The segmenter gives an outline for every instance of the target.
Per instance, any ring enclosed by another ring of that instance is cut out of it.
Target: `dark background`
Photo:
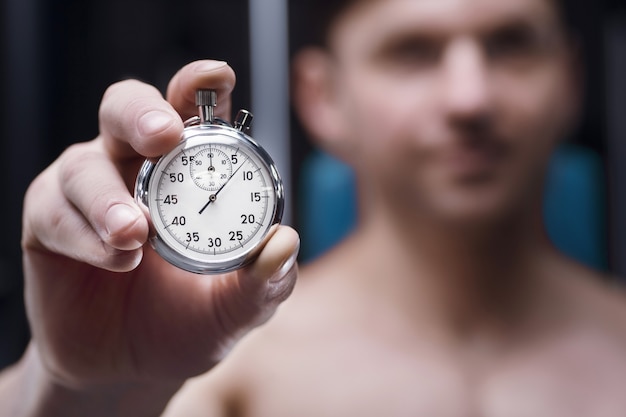
[[[30,181],[70,144],[91,139],[97,135],[97,114],[99,101],[106,87],[115,81],[133,77],[154,84],[164,93],[167,82],[177,69],[190,61],[203,58],[213,58],[228,61],[238,74],[238,83],[233,96],[233,109],[250,107],[250,82],[247,2],[242,0],[118,0],[96,1],[74,0],[2,0],[2,65],[0,76],[2,81],[0,163],[0,177],[5,185],[3,202],[0,207],[4,238],[0,240],[0,368],[17,360],[29,338],[23,310],[20,241],[21,210],[23,194]],[[607,37],[616,32],[626,34],[625,0],[586,1],[579,20],[585,52],[587,92],[585,115],[573,140],[598,152],[610,166],[607,109],[616,90],[620,98],[626,96],[624,84],[615,85],[612,78],[607,77],[616,61],[607,49]],[[292,142],[292,175],[297,178],[298,167],[310,147],[294,123]],[[617,210],[616,205],[608,205],[608,218]],[[297,37],[297,27],[292,27],[292,35]],[[292,17],[299,8],[291,8]],[[621,137],[626,141],[626,129]]]

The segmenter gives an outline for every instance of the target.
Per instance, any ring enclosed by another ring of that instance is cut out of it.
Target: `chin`
[[[446,223],[462,226],[470,226],[500,224],[502,220],[519,218],[529,207],[525,204],[530,201],[510,192],[488,188],[487,189],[455,190],[440,196],[432,202],[430,210],[436,218]]]

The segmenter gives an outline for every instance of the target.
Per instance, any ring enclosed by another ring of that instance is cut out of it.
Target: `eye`
[[[420,38],[401,39],[387,45],[383,50],[381,54],[383,60],[390,64],[408,67],[417,67],[419,68],[432,66],[439,62],[442,48],[439,43],[433,40]]]
[[[535,54],[541,50],[541,43],[532,29],[526,26],[518,25],[499,30],[489,36],[486,41],[486,48],[488,56],[495,59],[508,58],[518,58],[527,57]]]
[[[397,57],[404,60],[419,63],[432,63],[438,60],[440,53],[440,48],[432,42],[421,40],[415,40],[413,41],[404,43],[398,46],[394,52]]]

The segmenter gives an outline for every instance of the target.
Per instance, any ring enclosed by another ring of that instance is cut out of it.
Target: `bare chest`
[[[623,417],[626,413],[626,364],[624,360],[601,358],[594,350],[569,352],[556,350],[500,363],[479,372],[455,358],[432,352],[410,352],[374,344],[344,343],[319,344],[314,349],[283,352],[277,360],[261,364],[251,375],[251,389],[246,397],[245,416],[341,416],[516,417],[584,417]]]

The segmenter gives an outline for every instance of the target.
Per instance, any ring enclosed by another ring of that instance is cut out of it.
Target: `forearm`
[[[21,361],[0,375],[0,417],[80,417],[84,416],[95,417],[149,417],[160,416],[172,395],[178,390],[180,384],[133,384],[99,385],[83,389],[71,388],[57,382],[47,374],[39,357],[36,347],[31,344]]]

